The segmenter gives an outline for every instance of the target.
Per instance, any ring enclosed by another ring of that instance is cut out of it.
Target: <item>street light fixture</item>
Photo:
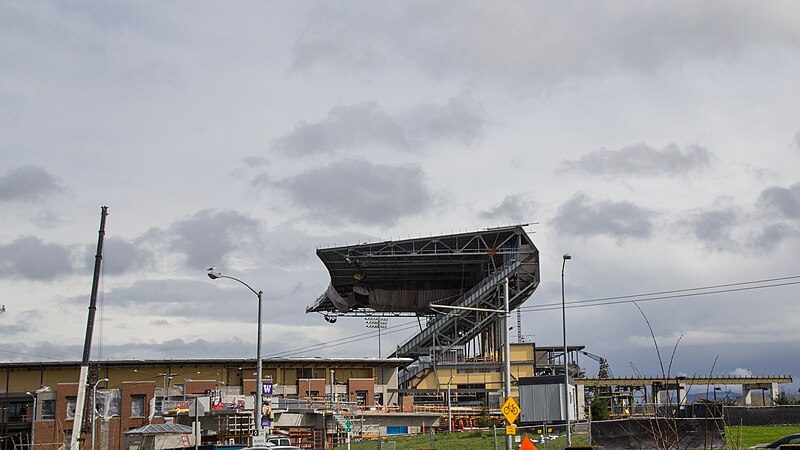
[[[96,398],[97,388],[98,384],[102,382],[108,382],[109,380],[108,378],[104,378],[96,381],[93,386],[92,396],[92,400],[93,404],[92,406],[91,429],[91,450],[95,450],[95,421],[97,414],[96,406],[97,404],[97,396]]]
[[[569,409],[569,381],[568,358],[568,353],[566,329],[565,298],[564,291],[564,271],[566,261],[572,258],[570,254],[564,254],[562,258],[561,284],[562,296],[562,321],[563,335],[564,357],[564,409],[566,424],[566,445],[568,448],[571,444],[570,426]]]
[[[256,375],[257,379],[256,388],[256,399],[255,414],[256,430],[259,435],[262,430],[262,392],[263,388],[262,383],[262,361],[261,352],[262,330],[262,307],[263,291],[257,291],[243,281],[237,278],[221,274],[220,272],[215,271],[213,265],[208,271],[207,275],[213,280],[224,278],[230,279],[238,282],[246,287],[258,297],[258,321],[257,344],[257,368]]]

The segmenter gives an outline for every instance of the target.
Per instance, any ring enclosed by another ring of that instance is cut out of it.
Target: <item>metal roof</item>
[[[364,312],[371,313],[376,312],[397,315],[431,314],[429,303],[454,300],[476,285],[511,258],[517,258],[521,254],[532,255],[538,262],[538,251],[521,224],[455,234],[371,243],[362,243],[349,246],[317,249],[317,254],[330,273],[331,279],[330,287],[305,311],[312,312],[340,314]]]

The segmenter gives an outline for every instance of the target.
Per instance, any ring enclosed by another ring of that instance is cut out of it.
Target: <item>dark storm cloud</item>
[[[43,242],[40,238],[29,236],[19,238],[8,244],[0,245],[0,278],[22,278],[35,281],[50,281],[74,273],[69,248],[61,245]]]
[[[272,148],[281,149],[298,156],[320,153],[329,153],[343,149],[360,148],[365,146],[380,145],[402,150],[407,149],[408,145],[402,127],[392,118],[385,113],[380,106],[371,102],[355,105],[334,107],[328,114],[327,118],[319,122],[313,123],[299,122],[293,131],[277,140]]]
[[[632,238],[640,239],[649,237],[652,233],[653,225],[650,219],[654,216],[653,212],[629,202],[615,202],[608,200],[594,201],[582,193],[578,193],[565,203],[561,205],[553,222],[558,229],[560,233],[578,236],[586,236],[607,235],[617,239]]]
[[[494,83],[510,82],[516,85],[557,85],[618,72],[633,71],[649,75],[660,68],[687,62],[735,58],[748,51],[772,45],[796,51],[800,46],[800,38],[790,17],[798,17],[800,7],[794,2],[773,2],[768,9],[758,3],[713,1],[709,2],[650,3],[634,8],[622,8],[613,3],[575,3],[511,1],[498,8],[490,2],[441,1],[437,2],[409,2],[383,7],[373,2],[355,2],[344,5],[324,3],[308,17],[306,26],[296,40],[294,67],[301,71],[320,65],[331,66],[343,71],[405,69],[412,67],[437,78],[452,76]]]
[[[593,175],[628,175],[639,176],[662,175],[674,176],[702,170],[708,168],[712,157],[711,152],[701,146],[691,145],[684,147],[683,152],[676,144],[670,144],[659,150],[643,143],[639,143],[619,150],[613,150],[601,149],[583,156],[575,161],[565,161],[562,170]]]
[[[134,242],[112,237],[104,240],[103,259],[103,263],[104,273],[108,275],[119,275],[134,270],[144,269],[153,264],[154,260],[152,252],[141,245]],[[86,247],[86,253],[84,258],[85,264],[85,268],[90,269],[94,266],[96,254],[96,245],[90,245]]]
[[[507,195],[502,202],[488,209],[484,210],[479,213],[479,218],[489,221],[493,220],[497,223],[501,223],[508,220],[519,223],[524,222],[529,219],[535,205],[534,202],[525,199],[523,195],[519,194]]]
[[[43,169],[35,166],[26,165],[13,170],[6,174],[0,177],[0,202],[25,201],[41,201],[53,194],[63,192],[63,188],[55,177]]]
[[[767,189],[762,192],[759,198],[759,203],[762,208],[783,218],[795,220],[800,219],[800,183],[796,183],[788,188],[778,187],[772,187]]]
[[[424,173],[418,165],[395,165],[375,164],[365,160],[348,159],[340,161],[287,178],[276,183],[278,187],[285,189],[298,206],[307,209],[311,216],[329,221],[346,221],[365,224],[378,224],[389,225],[406,216],[410,216],[426,211],[432,200],[424,179]]]
[[[718,251],[736,251],[739,247],[738,243],[732,238],[731,234],[739,224],[739,220],[741,213],[737,208],[726,208],[694,212],[690,216],[684,223],[689,229],[694,237],[703,243],[706,249]]]
[[[402,114],[390,115],[374,102],[335,107],[328,114],[326,118],[318,122],[310,123],[303,121],[297,123],[293,131],[277,139],[273,144],[273,148],[285,151],[296,156],[302,156],[343,151],[361,151],[366,147],[378,146],[400,151],[406,151],[440,140],[457,140],[467,145],[472,143],[483,135],[484,120],[482,108],[468,98],[463,96],[451,99],[444,105],[429,103],[419,105]]]
[[[234,252],[251,250],[256,251],[261,247],[260,233],[261,229],[260,223],[254,219],[235,211],[204,210],[198,212],[191,216],[175,222],[164,232],[155,232],[166,240],[169,249],[185,256],[185,264],[188,268],[197,269],[204,269],[212,264],[225,265]]]

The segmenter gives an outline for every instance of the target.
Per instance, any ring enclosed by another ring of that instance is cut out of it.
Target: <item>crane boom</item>
[[[102,253],[105,230],[105,224],[107,213],[107,206],[101,206],[101,219],[94,270],[86,332],[82,363],[81,363],[72,434],[70,442],[70,450],[79,450],[79,439],[83,423],[84,406],[86,398],[86,391],[89,368],[89,363],[93,331],[98,287],[102,257]]]
[[[606,358],[582,350],[580,352],[594,360],[598,362],[599,365],[598,378],[604,379],[605,378],[611,378],[612,376],[608,362]]]

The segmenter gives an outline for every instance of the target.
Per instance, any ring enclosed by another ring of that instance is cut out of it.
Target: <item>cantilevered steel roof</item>
[[[538,264],[538,251],[521,224],[472,232],[403,240],[356,244],[349,246],[317,249],[317,254],[329,271],[331,278],[330,287],[305,311],[337,315],[381,312],[398,315],[416,315],[430,313],[430,302],[446,304],[455,300],[512,258],[526,258]]]

